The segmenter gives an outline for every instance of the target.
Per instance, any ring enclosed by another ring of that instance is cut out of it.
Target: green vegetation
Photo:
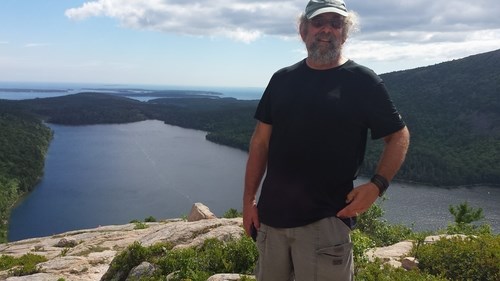
[[[356,280],[367,281],[442,281],[461,280],[493,281],[500,280],[500,235],[477,231],[468,236],[454,236],[431,243],[423,243],[423,233],[415,233],[405,228],[390,225],[381,219],[383,211],[379,205],[375,205],[360,218],[360,227],[352,232],[352,239],[354,244],[355,274]],[[258,256],[255,243],[245,235],[240,238],[223,241],[208,238],[200,247],[174,249],[171,243],[159,243],[146,247],[136,242],[117,255],[101,280],[125,280],[132,269],[145,261],[155,266],[155,271],[152,276],[144,276],[139,280],[167,280],[167,276],[173,281],[204,281],[212,275],[219,273],[237,273],[242,275],[242,280],[254,280],[246,275],[252,275]],[[411,255],[416,257],[419,262],[418,268],[411,270],[391,267],[380,260],[370,262],[364,255],[365,251],[376,246],[392,244],[393,239],[397,241],[408,239],[416,241]],[[45,257],[30,253],[18,258],[4,255],[0,257],[0,271],[8,270],[10,276],[30,275],[41,271],[37,264],[46,261]],[[455,215],[455,223],[469,225],[477,221],[479,209],[468,207],[465,202],[456,206],[450,206],[450,211],[463,210],[460,216]],[[474,218],[469,220],[457,222],[458,217]],[[238,210],[230,209],[226,214],[238,214]],[[88,252],[95,252],[107,249],[98,247]],[[373,231],[371,226],[378,230]]]
[[[400,110],[411,132],[412,137],[410,149],[405,165],[399,174],[399,178],[441,185],[500,184],[500,70],[498,66],[500,59],[500,50],[498,50],[427,67],[390,73],[382,75],[394,101]]]
[[[251,274],[257,258],[257,251],[254,242],[246,236],[241,238],[225,242],[215,239],[207,239],[201,247],[172,250],[172,245],[163,243],[158,244],[148,247],[144,247],[137,242],[130,246],[115,258],[108,271],[100,280],[124,280],[131,269],[144,261],[157,265],[157,270],[152,278],[147,280],[166,280],[166,276],[173,273],[174,275],[172,280],[181,280],[204,281],[213,274],[224,272],[225,273],[232,273]]]
[[[242,213],[237,211],[237,209],[232,208],[230,209],[224,213],[223,218],[233,218],[242,217]]]
[[[449,211],[454,217],[454,223],[448,225],[446,232],[450,234],[459,233],[471,235],[478,234],[486,234],[491,233],[491,228],[488,224],[479,225],[479,226],[473,223],[480,221],[484,218],[482,207],[477,209],[469,206],[467,201],[456,206],[449,206]]]
[[[7,241],[7,222],[10,215],[10,209],[22,195],[32,190],[43,174],[45,156],[52,136],[50,129],[43,125],[40,120],[24,113],[17,111],[15,107],[2,106],[0,103],[0,243]]]
[[[360,218],[360,226],[351,233],[354,246],[355,272],[356,280],[369,281],[427,281],[470,280],[493,281],[500,280],[500,235],[476,232],[475,235],[438,240],[434,243],[426,244],[422,243],[425,233],[415,233],[404,227],[390,225],[381,219],[383,211],[379,205],[375,205]],[[140,280],[167,280],[167,276],[171,276],[172,280],[178,280],[205,281],[209,276],[219,273],[237,273],[242,274],[242,280],[253,280],[248,275],[252,275],[258,254],[255,244],[249,237],[243,237],[225,242],[214,239],[207,239],[202,246],[192,248],[172,249],[173,245],[166,243],[161,243],[146,247],[137,242],[130,246],[113,260],[108,271],[101,280],[125,280],[131,269],[145,261],[154,265],[156,270],[152,276],[144,277]],[[400,268],[394,268],[378,260],[370,263],[363,253],[370,248],[391,244],[405,239],[411,239],[416,242],[412,253],[419,261],[418,269],[408,271]],[[468,216],[478,212],[473,208],[467,208],[463,215]],[[226,213],[231,215],[238,214],[238,210],[230,209]],[[462,209],[464,204],[460,204],[452,209]],[[475,222],[470,220],[466,225]]]
[[[144,219],[144,222],[155,222],[157,221],[155,217],[151,216],[147,217]]]
[[[481,235],[479,236],[469,236],[465,238],[457,237],[449,239],[442,239],[432,244],[425,244],[420,246],[416,256],[419,261],[419,267],[422,271],[433,275],[446,277],[450,280],[464,281],[467,280],[500,280],[500,237],[491,235]]]
[[[12,257],[4,255],[0,256],[0,271],[9,270],[9,275],[14,276],[21,276],[34,274],[39,272],[38,264],[47,261],[45,257],[29,253],[17,258]]]
[[[407,181],[443,186],[470,185],[484,184],[491,185],[500,185],[500,102],[498,95],[500,91],[500,70],[497,66],[500,62],[500,50],[432,66],[390,73],[381,75],[410,130],[412,137],[410,149],[404,165],[398,174],[397,179]],[[207,131],[207,140],[245,150],[246,151],[255,125],[253,117],[258,101],[238,100],[231,98],[207,97],[207,95],[196,95],[188,91],[183,98],[181,92],[167,98],[154,99],[146,103],[114,95],[94,93],[83,93],[60,97],[9,102],[10,107],[14,106],[25,112],[30,112],[52,123],[73,125],[107,123],[123,123],[151,119],[157,119],[173,125]],[[361,173],[365,175],[371,175],[375,169],[381,150],[381,141],[370,141]],[[0,107],[4,101],[0,101]]]
[[[500,50],[432,66],[381,75],[385,82],[394,100],[410,129],[412,137],[409,153],[396,179],[440,186],[475,185],[482,184],[500,186],[500,87]],[[40,120],[52,123],[71,125],[114,123],[124,123],[152,119],[161,120],[169,124],[207,131],[207,140],[241,149],[246,151],[255,125],[253,114],[259,101],[245,101],[228,98],[209,97],[191,91],[175,92],[172,97],[152,100],[146,103],[114,95],[94,93],[83,93],[59,97],[16,101],[0,100],[0,242],[6,242],[6,227],[11,207],[22,196],[32,190],[43,174],[44,159],[51,137],[51,132]],[[375,169],[382,147],[381,141],[370,141],[361,175],[371,175]]]
[[[410,228],[402,225],[393,225],[389,224],[381,217],[385,214],[380,204],[374,204],[369,210],[359,216],[358,218],[356,227],[364,236],[372,242],[367,245],[371,244],[378,247],[390,245],[398,242],[402,240],[415,238],[413,233]]]

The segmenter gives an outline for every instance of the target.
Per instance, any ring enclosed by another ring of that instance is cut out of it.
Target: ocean
[[[0,99],[16,100],[42,98],[61,96],[88,91],[94,91],[98,92],[124,94],[128,93],[135,94],[139,93],[145,95],[141,97],[130,97],[138,100],[145,101],[149,99],[159,97],[147,97],[147,93],[153,93],[168,90],[195,91],[212,92],[219,93],[218,97],[229,97],[241,100],[255,100],[260,98],[265,88],[253,87],[216,87],[186,86],[152,85],[136,85],[114,84],[82,83],[53,83],[31,82],[0,82]]]

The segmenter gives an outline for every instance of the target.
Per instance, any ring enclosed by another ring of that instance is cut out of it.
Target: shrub
[[[250,274],[253,270],[258,254],[254,242],[249,238],[244,235],[241,239],[225,242],[215,239],[207,239],[202,246],[197,249],[191,248],[171,251],[163,258],[158,263],[160,267],[162,275],[167,275],[176,271],[175,280],[181,280],[204,281],[210,276],[217,273],[231,273]]]
[[[144,229],[148,228],[148,225],[146,223],[140,222],[134,222],[134,225],[135,223],[134,229],[138,230],[139,229]]]
[[[459,224],[463,223],[464,224],[468,224],[473,222],[476,221],[482,220],[484,217],[482,208],[477,208],[469,207],[467,201],[456,206],[449,205],[449,211],[454,217],[454,219],[455,223]]]
[[[15,276],[19,276],[30,275],[39,272],[38,264],[48,260],[43,256],[29,253],[17,258],[9,256],[3,255],[0,258],[0,270],[5,270],[10,269],[9,274]]]
[[[500,236],[488,235],[483,235],[478,237],[468,237],[464,239],[459,237],[448,239],[442,239],[434,243],[421,245],[417,253],[417,257],[420,269],[431,274],[444,276],[450,279],[459,281],[464,280],[500,280]]]
[[[242,217],[242,213],[238,212],[238,210],[231,208],[229,210],[224,213],[223,217],[226,218],[233,218]]]
[[[358,229],[356,229],[351,232],[351,238],[353,245],[353,253],[355,264],[368,262],[368,258],[366,257],[365,252],[369,249],[375,247],[375,242],[367,235],[363,233]]]
[[[449,205],[449,212],[453,215],[454,219],[454,223],[448,225],[446,232],[448,234],[457,234],[474,235],[491,234],[492,232],[491,228],[488,224],[478,225],[472,224],[483,219],[484,219],[483,211],[482,208],[477,208],[469,207],[468,202],[463,203],[456,206]]]
[[[155,217],[151,216],[150,216],[146,218],[145,217],[144,222],[155,222],[157,221]]]
[[[365,213],[361,214],[358,218],[356,227],[373,241],[374,241],[376,247],[387,246],[413,237],[413,233],[410,228],[402,225],[392,225],[388,223],[382,218],[384,213],[380,205],[378,204],[373,204]]]
[[[180,280],[204,281],[214,274],[219,273],[233,273],[250,274],[256,262],[258,253],[254,243],[250,238],[243,236],[242,238],[225,242],[215,239],[207,239],[204,244],[197,248],[189,248],[172,250],[171,244],[158,244],[148,247],[143,247],[137,242],[130,246],[113,260],[108,271],[100,280],[124,280],[127,276],[130,270],[145,260],[157,266],[157,271],[153,277],[148,277],[147,280],[164,280],[165,276],[174,273],[171,281]]]
[[[101,280],[120,280],[124,279],[132,268],[138,265],[142,262],[145,261],[148,256],[147,249],[143,247],[139,242],[135,242],[125,250],[114,258],[108,270],[104,275]]]
[[[356,269],[356,281],[447,281],[446,278],[434,276],[427,273],[420,272],[419,270],[412,270],[408,271],[401,268],[395,268],[391,266],[386,264],[382,265],[380,261],[375,262],[363,264],[361,267],[357,266]]]

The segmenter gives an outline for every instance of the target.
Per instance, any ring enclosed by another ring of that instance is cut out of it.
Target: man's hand
[[[359,186],[353,189],[347,196],[346,200],[349,204],[344,208],[337,213],[337,217],[342,218],[356,217],[363,213],[367,211],[376,200],[379,194],[379,190],[375,184],[370,182]]]
[[[258,218],[258,210],[256,204],[256,202],[251,202],[253,203],[245,204],[243,207],[243,226],[245,231],[248,236],[251,236],[251,225],[253,224],[256,229],[260,229],[260,222]]]

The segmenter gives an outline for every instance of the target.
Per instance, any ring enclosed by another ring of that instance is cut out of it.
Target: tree
[[[454,206],[450,205],[449,208],[450,213],[454,216],[454,219],[455,223],[460,224],[469,224],[473,222],[478,221],[484,218],[483,212],[482,208],[478,208],[476,209],[472,207],[469,207],[467,202],[462,203],[457,206]]]
[[[449,205],[449,209],[450,213],[454,216],[454,223],[447,226],[446,232],[449,234],[464,234],[469,235],[486,234],[490,234],[492,230],[488,224],[484,224],[479,226],[471,224],[484,218],[483,212],[482,208],[477,208],[469,207],[468,202],[463,203],[456,206]]]

